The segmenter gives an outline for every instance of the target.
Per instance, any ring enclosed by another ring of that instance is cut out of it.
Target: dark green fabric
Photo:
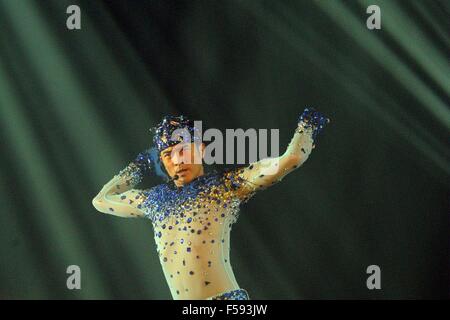
[[[159,264],[150,221],[118,218],[98,213],[90,202],[103,185],[141,151],[150,146],[150,129],[166,114],[185,114],[215,128],[280,128],[281,151],[287,146],[303,107],[312,105],[332,118],[308,161],[279,184],[262,192],[245,205],[232,234],[231,260],[238,283],[249,292],[252,299],[433,298],[449,297],[449,189],[450,157],[448,142],[450,124],[449,5],[447,1],[242,1],[50,1],[2,0],[0,4],[0,117],[1,154],[0,213],[0,299],[136,299],[172,299]],[[82,30],[70,31],[66,28],[66,7],[78,3],[82,12]],[[366,29],[366,7],[372,3],[381,7],[382,30]],[[66,267],[73,264],[81,266],[82,290],[66,289]],[[380,265],[382,290],[371,291],[366,288],[367,265]],[[144,184],[151,185],[161,181],[150,176]]]

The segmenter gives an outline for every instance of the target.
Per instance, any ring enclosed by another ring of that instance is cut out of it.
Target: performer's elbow
[[[92,199],[92,204],[96,210],[103,213],[104,211],[103,206],[103,202],[101,198],[98,195]]]
[[[290,154],[285,157],[285,163],[287,168],[294,168],[294,169],[300,166],[305,162],[307,157],[306,157],[299,155],[294,154]]]

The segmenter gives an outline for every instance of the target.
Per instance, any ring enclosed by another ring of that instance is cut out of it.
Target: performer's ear
[[[152,147],[150,153],[150,157],[152,161],[153,167],[153,169],[157,176],[161,177],[163,180],[168,181],[170,180],[170,177],[165,169],[164,164],[163,166],[162,161],[159,150],[155,147]]]

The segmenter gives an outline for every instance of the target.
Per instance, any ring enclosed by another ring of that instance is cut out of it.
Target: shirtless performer
[[[205,174],[202,162],[192,160],[204,158],[205,144],[200,141],[195,141],[195,129],[192,122],[184,117],[165,117],[156,129],[153,142],[158,153],[156,159],[152,156],[151,149],[142,152],[104,186],[92,202],[97,211],[122,217],[146,217],[153,222],[154,236],[161,265],[173,299],[194,300],[250,300],[248,292],[239,286],[235,278],[230,262],[230,234],[232,225],[237,221],[240,204],[246,201],[258,191],[266,188],[280,181],[289,173],[303,164],[308,158],[313,148],[316,137],[330,120],[320,113],[311,108],[306,108],[299,118],[297,128],[284,154],[268,160],[280,168],[275,173],[267,174],[267,162],[258,161],[240,168],[219,172],[215,171]],[[134,189],[145,175],[150,173],[156,163],[162,163],[170,179],[166,182],[147,189]],[[174,139],[172,133],[181,128],[187,129],[191,135],[191,141]]]

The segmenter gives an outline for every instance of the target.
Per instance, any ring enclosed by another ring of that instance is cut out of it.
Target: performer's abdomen
[[[185,225],[176,226],[175,231],[172,227],[171,232],[166,231],[158,243],[160,260],[165,276],[174,299],[204,299],[217,293],[239,288],[229,261],[230,237],[230,217],[224,217],[220,220],[215,221],[215,215],[210,215],[206,221],[190,223],[190,228],[184,229]]]

